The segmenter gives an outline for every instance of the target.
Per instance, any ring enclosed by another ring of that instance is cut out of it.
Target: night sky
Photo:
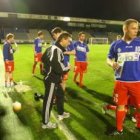
[[[136,18],[138,21],[140,18],[140,0],[0,0],[0,11],[11,12],[31,13],[38,14],[43,14],[54,15],[63,16],[82,17],[92,18],[103,19],[122,20],[124,20],[128,18]]]

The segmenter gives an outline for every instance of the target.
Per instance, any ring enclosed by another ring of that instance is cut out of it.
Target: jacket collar
[[[65,52],[66,50],[63,46],[59,45],[61,44],[57,42],[55,43],[56,47],[57,47],[63,51],[61,52]]]

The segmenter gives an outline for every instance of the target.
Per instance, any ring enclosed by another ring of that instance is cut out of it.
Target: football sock
[[[123,129],[123,123],[126,115],[126,111],[125,110],[121,111],[123,110],[119,111],[121,110],[116,110],[116,124],[117,130],[121,132]]]
[[[33,73],[34,74],[35,73],[36,65],[35,63],[33,66],[32,74]]]
[[[74,81],[75,83],[78,75],[78,74],[79,73],[75,73],[74,77]]]
[[[83,84],[83,73],[80,73],[80,86],[84,85]]]

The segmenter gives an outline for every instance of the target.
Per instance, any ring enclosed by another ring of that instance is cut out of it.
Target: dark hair
[[[43,32],[42,31],[38,31],[38,36],[44,35],[43,34]]]
[[[10,33],[9,32],[6,36],[6,40],[8,40],[14,37],[14,34]]]
[[[70,36],[72,35],[67,32],[62,32],[56,41],[57,42],[59,42],[63,39],[67,39],[68,37],[72,37]]]
[[[63,31],[60,27],[54,27],[56,28],[52,29],[51,34],[55,34],[60,33]]]
[[[136,20],[134,19],[127,19],[126,21],[125,19],[123,26],[127,27],[132,23],[138,23],[136,24],[140,23]]]
[[[78,37],[82,35],[83,33],[85,36],[85,32],[81,31],[83,32],[80,32],[78,33]]]

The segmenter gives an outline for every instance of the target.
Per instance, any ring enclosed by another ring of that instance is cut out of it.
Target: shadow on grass
[[[45,130],[41,128],[41,117],[40,113],[42,112],[39,112],[39,107],[41,111],[40,105],[36,106],[33,101],[32,99],[32,101],[28,100],[26,100],[26,96],[30,96],[26,94],[28,94],[29,93],[24,94],[14,93],[9,96],[12,98],[13,102],[17,100],[20,102],[21,102],[22,106],[22,110],[21,111],[16,113],[21,123],[26,126],[30,128],[32,132],[34,139],[35,140],[41,140],[46,138],[46,140],[49,139],[59,139],[59,137],[56,133],[56,130],[49,130],[47,129]],[[33,95],[34,94],[30,95],[33,96]]]
[[[87,92],[87,93],[91,95],[95,98],[103,102],[112,103],[112,98],[109,96],[99,92],[95,91],[91,89],[88,89],[88,88],[84,86],[82,89]],[[78,99],[83,98],[79,96],[81,95],[78,95],[79,90],[78,92],[78,90],[71,89],[73,88],[68,87],[66,90],[71,97],[74,98],[80,98]],[[88,100],[85,102],[90,102]]]
[[[43,78],[39,78],[41,77],[35,75],[34,78],[36,78],[38,80],[43,81]]]
[[[82,88],[82,89],[86,91],[86,92],[90,94],[94,97],[102,101],[104,101],[108,103],[112,103],[112,97],[109,96],[104,94],[105,93],[101,93],[94,90],[90,89],[85,86]]]
[[[115,126],[115,120],[112,116],[108,115],[104,115],[101,113],[101,109],[98,105],[97,109],[96,106],[89,101],[88,101],[82,97],[78,97],[80,96],[79,94],[75,94],[76,92],[76,91],[69,88],[67,91],[70,92],[69,94],[71,98],[68,100],[70,100],[68,104],[74,109],[81,115],[82,115],[82,119],[78,117],[74,114],[72,114],[72,119],[73,119],[80,123],[80,125],[86,129],[88,132],[90,129],[90,134],[92,131],[93,135],[94,135],[101,140],[108,139],[113,140],[117,140],[121,138],[119,137],[109,137],[107,134],[113,130]],[[120,137],[123,139],[130,139],[128,140],[136,139],[140,139],[140,137],[135,133],[130,132],[130,130],[126,130],[125,128],[124,135]],[[79,135],[80,127],[78,132],[78,129],[76,132],[70,125],[71,122],[71,120],[67,120],[66,122],[68,126],[70,126],[70,127],[71,131],[75,133],[78,137]]]
[[[4,127],[3,120],[3,118],[6,114],[6,109],[4,108],[0,105],[0,140],[3,140],[7,133]]]

